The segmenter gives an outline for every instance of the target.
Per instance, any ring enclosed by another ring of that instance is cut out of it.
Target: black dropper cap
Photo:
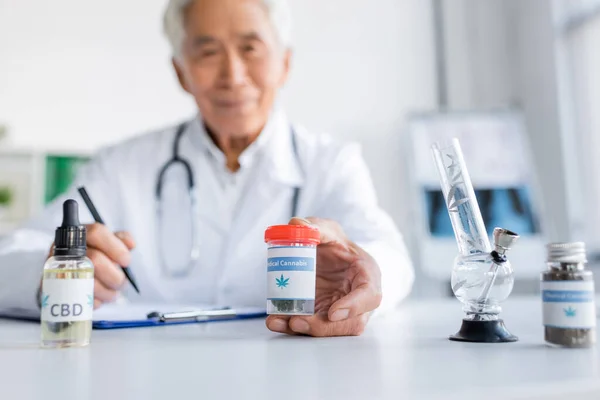
[[[63,203],[63,218],[62,225],[56,229],[55,236],[55,248],[54,255],[59,256],[86,256],[86,227],[79,222],[78,209],[78,204],[75,200],[69,199]]]

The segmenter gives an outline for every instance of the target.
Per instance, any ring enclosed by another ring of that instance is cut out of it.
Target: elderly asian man
[[[371,179],[358,145],[341,143],[324,134],[317,135],[288,120],[276,99],[292,68],[289,8],[284,0],[170,0],[165,13],[164,29],[173,51],[172,63],[182,88],[196,101],[198,114],[178,125],[148,133],[100,150],[90,162],[82,167],[72,188],[46,208],[43,213],[22,226],[0,244],[0,305],[36,308],[42,268],[52,244],[54,228],[60,223],[62,202],[67,198],[80,200],[75,187],[84,184],[107,223],[87,225],[88,255],[95,265],[94,307],[115,301],[119,294],[134,301],[264,306],[266,302],[264,228],[276,224],[314,225],[321,230],[321,243],[317,250],[316,311],[312,316],[269,316],[265,322],[270,331],[318,336],[361,335],[373,310],[391,309],[409,294],[413,281],[413,269],[401,235],[388,215],[379,206]],[[142,293],[132,292],[119,266],[129,266]],[[93,221],[83,206],[79,208],[83,221]],[[199,257],[190,257],[192,247]]]

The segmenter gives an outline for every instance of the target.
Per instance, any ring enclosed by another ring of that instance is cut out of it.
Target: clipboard
[[[106,305],[94,311],[92,329],[99,330],[149,327],[161,326],[241,320],[266,317],[266,309],[251,307],[221,307],[201,305],[186,306],[166,304],[155,305],[154,304],[112,304]],[[36,322],[40,322],[40,310],[29,310],[12,308],[0,310],[0,318]]]
[[[243,307],[238,308],[224,307],[218,307],[196,306],[187,307],[164,305],[160,307],[155,307],[141,306],[145,307],[141,313],[132,317],[124,316],[124,318],[110,318],[110,315],[104,315],[106,310],[99,309],[94,318],[92,325],[93,329],[112,329],[129,328],[146,327],[200,323],[217,322],[248,319],[266,317],[266,309]],[[114,306],[114,308],[121,307],[132,307],[128,305]],[[166,311],[168,312],[156,311],[161,310],[181,310],[179,311]]]

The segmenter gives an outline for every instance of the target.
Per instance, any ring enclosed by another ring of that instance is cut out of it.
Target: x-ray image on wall
[[[487,231],[491,235],[495,227],[502,227],[513,231],[523,236],[538,234],[540,229],[533,213],[530,194],[528,188],[524,186],[487,189],[475,189],[475,193]],[[442,192],[440,190],[424,189],[429,231],[433,237],[449,237],[454,235],[453,230]]]

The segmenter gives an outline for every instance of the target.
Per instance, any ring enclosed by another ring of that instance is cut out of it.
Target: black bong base
[[[450,336],[449,339],[453,341],[488,343],[495,343],[514,342],[518,340],[518,338],[510,333],[505,326],[503,320],[492,320],[486,321],[478,320],[478,321],[463,319],[460,330],[455,334]]]

